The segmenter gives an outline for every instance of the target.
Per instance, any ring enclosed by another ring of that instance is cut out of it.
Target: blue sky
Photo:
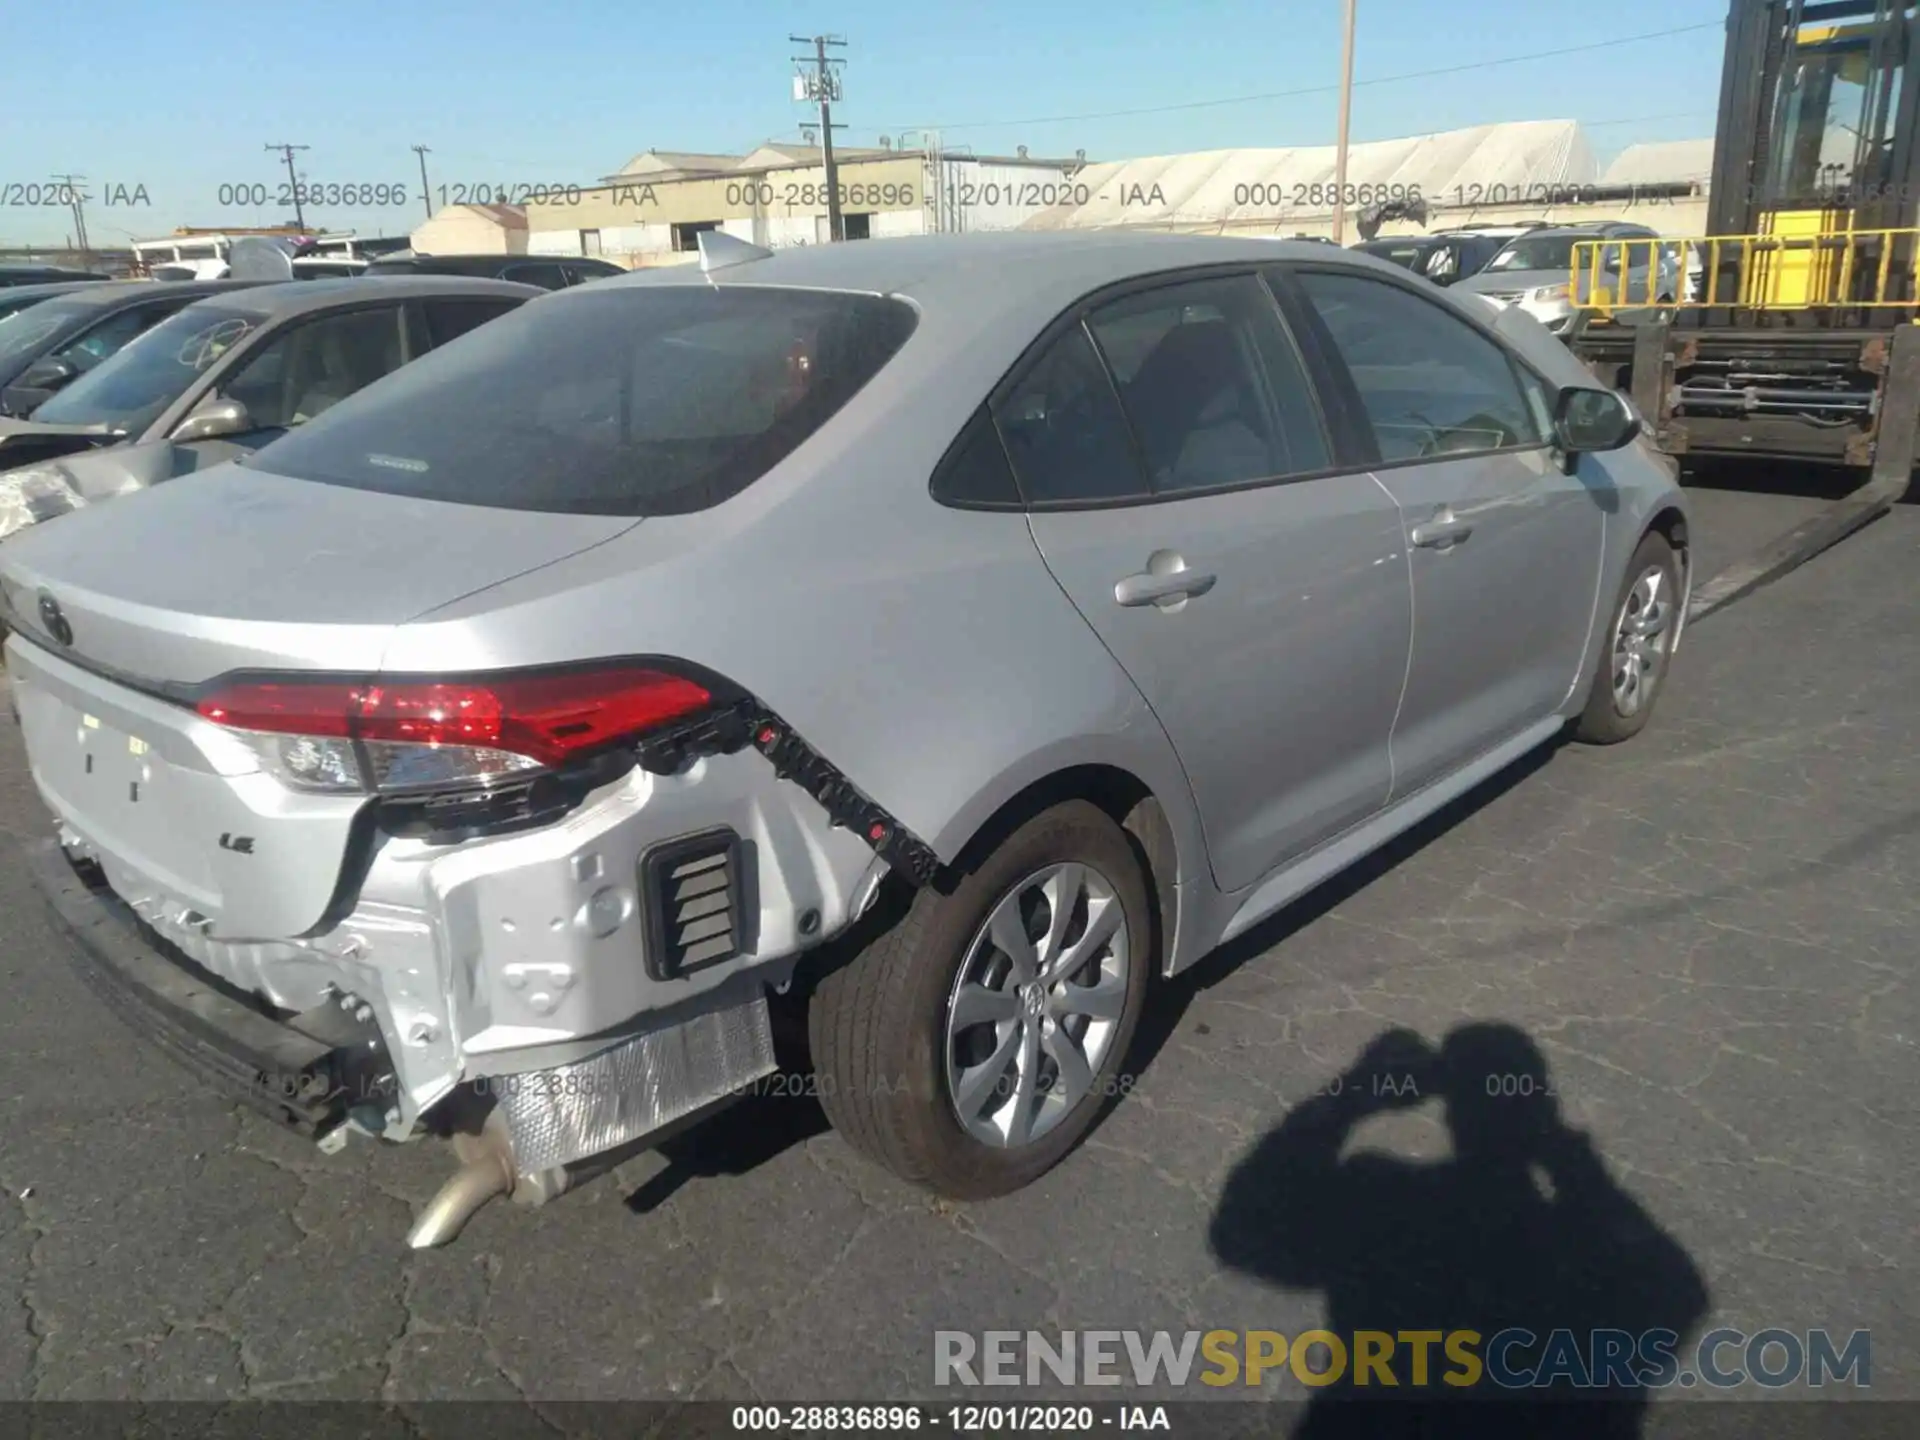
[[[35,9],[30,38],[9,50],[7,122],[0,129],[0,187],[69,172],[89,177],[88,227],[98,245],[187,225],[274,223],[281,215],[218,205],[222,183],[274,183],[286,176],[268,141],[310,145],[296,160],[308,182],[406,183],[410,200],[393,210],[321,212],[319,220],[368,233],[405,233],[422,215],[414,143],[429,145],[433,185],[588,181],[648,147],[736,152],[770,138],[796,139],[808,110],[790,101],[790,34],[829,30],[847,37],[842,143],[873,144],[881,133],[940,124],[949,146],[1108,158],[1216,147],[1332,143],[1337,119],[1332,92],[1123,116],[1104,114],[1330,85],[1338,81],[1340,0],[1200,0],[1127,6],[1080,0],[826,0],[805,7],[754,0],[718,5],[389,0],[384,6],[234,5],[231,0],[93,0]],[[1366,140],[1501,120],[1567,118],[1585,121],[1601,158],[1634,141],[1708,135],[1713,127],[1725,0],[1616,0],[1604,6],[1500,0],[1445,6],[1406,0],[1359,0],[1353,138]],[[1592,52],[1395,83],[1366,84],[1371,79],[1690,26],[1713,28]],[[58,243],[71,228],[65,210],[0,207],[0,244]],[[106,187],[144,185],[150,205],[106,208]]]

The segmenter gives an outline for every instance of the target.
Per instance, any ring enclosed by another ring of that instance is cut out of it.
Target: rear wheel
[[[1680,623],[1681,576],[1679,562],[1669,542],[1658,533],[1648,533],[1636,548],[1611,616],[1607,635],[1598,657],[1588,702],[1576,726],[1576,738],[1590,743],[1611,744],[1630,738],[1646,726],[1668,669],[1673,641]]]
[[[984,1198],[1018,1189],[1048,1171],[1083,1137],[1110,1098],[1130,1087],[1121,1071],[1155,960],[1147,885],[1135,851],[1118,825],[1090,803],[1075,801],[1052,807],[1017,828],[948,894],[923,889],[899,923],[822,980],[809,1006],[809,1036],[819,1093],[830,1120],[851,1145],[905,1178],[956,1198]]]

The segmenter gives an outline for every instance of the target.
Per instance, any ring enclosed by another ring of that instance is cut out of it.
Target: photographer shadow
[[[1666,1355],[1678,1358],[1708,1309],[1708,1287],[1686,1250],[1611,1178],[1590,1137],[1564,1124],[1542,1054],[1524,1031],[1505,1023],[1477,1023],[1456,1028],[1437,1049],[1408,1031],[1387,1031],[1319,1095],[1296,1107],[1233,1169],[1210,1226],[1210,1247],[1225,1266],[1283,1288],[1324,1292],[1325,1326],[1352,1349],[1357,1331],[1385,1332],[1394,1342],[1386,1360],[1398,1385],[1387,1386],[1376,1367],[1361,1381],[1351,1353],[1337,1379],[1312,1391],[1296,1440],[1354,1436],[1566,1437],[1623,1440],[1641,1434],[1650,1370]],[[1362,1121],[1439,1097],[1453,1150],[1443,1161],[1417,1161],[1352,1146]],[[1418,1385],[1404,1331],[1478,1332],[1468,1351],[1482,1373],[1452,1357],[1437,1337],[1427,1347],[1427,1384]],[[1547,1388],[1516,1388],[1510,1377],[1531,1372],[1557,1380]],[[1329,1350],[1313,1349],[1311,1371],[1331,1372]],[[1509,1329],[1531,1332],[1534,1340],[1491,1344]]]

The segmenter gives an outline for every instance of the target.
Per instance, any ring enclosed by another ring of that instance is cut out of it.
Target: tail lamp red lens
[[[295,678],[250,679],[225,686],[197,702],[198,714],[225,727],[278,734],[426,746],[477,747],[520,755],[551,768],[574,756],[706,709],[713,697],[701,683],[663,670],[637,667],[612,668],[419,681],[308,681]]]

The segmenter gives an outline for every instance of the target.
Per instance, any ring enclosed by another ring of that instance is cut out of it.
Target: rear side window
[[[508,299],[429,299],[421,304],[431,346],[444,345],[480,325],[509,313],[518,306],[519,301]]]
[[[990,413],[983,407],[971,420],[935,472],[931,486],[933,497],[941,503],[970,508],[1020,508],[1021,498],[1001,440]]]
[[[535,262],[511,265],[501,271],[499,278],[552,290],[564,289],[570,283],[566,272],[560,264],[555,262]]]
[[[1144,496],[1148,492],[1111,382],[1083,327],[1077,325],[1060,336],[998,407],[994,415],[1025,500],[1032,506],[1079,504]]]
[[[897,353],[915,327],[915,311],[900,301],[837,292],[679,285],[595,288],[530,304],[426,356],[267,449],[252,462],[275,473],[387,493],[522,510],[640,517],[702,510],[735,495],[776,465],[828,421]]]
[[[1540,445],[1546,437],[1506,351],[1437,302],[1422,299],[1395,285],[1366,277],[1308,272],[1299,274],[1298,283],[1330,333],[1353,378],[1383,460],[1388,462]]]

